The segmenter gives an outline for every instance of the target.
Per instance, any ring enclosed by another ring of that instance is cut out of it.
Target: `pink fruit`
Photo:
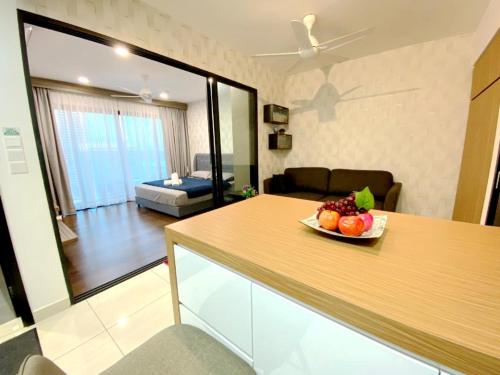
[[[365,213],[358,215],[362,220],[364,224],[364,231],[367,231],[371,229],[373,224],[373,216],[369,213]]]

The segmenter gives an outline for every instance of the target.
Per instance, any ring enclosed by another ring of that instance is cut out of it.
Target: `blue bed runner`
[[[183,191],[187,193],[188,198],[194,198],[209,194],[211,194],[213,188],[211,179],[204,179],[189,177],[181,177],[182,183],[183,184],[174,186],[170,185],[164,185],[164,180],[159,180],[147,182],[144,182],[144,184],[164,188]],[[224,181],[224,189],[226,189],[231,185]]]

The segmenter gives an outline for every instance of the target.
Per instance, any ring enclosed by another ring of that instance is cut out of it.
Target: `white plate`
[[[315,214],[306,219],[300,220],[300,222],[318,231],[329,234],[334,236],[346,238],[356,238],[354,239],[363,238],[365,239],[370,238],[378,238],[382,236],[387,220],[387,216],[383,215],[374,215],[373,218],[374,218],[372,228],[368,231],[364,232],[359,236],[350,236],[344,235],[338,232],[334,231],[327,230],[319,226],[319,223],[316,217],[316,212]]]

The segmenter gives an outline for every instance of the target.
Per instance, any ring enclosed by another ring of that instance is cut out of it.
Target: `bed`
[[[145,207],[151,209],[177,217],[182,217],[211,208],[213,205],[213,196],[212,192],[211,179],[206,177],[211,176],[211,167],[210,154],[199,153],[194,156],[193,169],[193,175],[202,176],[202,177],[189,178],[181,177],[186,184],[198,185],[199,189],[195,188],[196,192],[180,190],[180,188],[164,186],[163,180],[155,181],[148,181],[136,186],[135,185],[136,202],[139,207]],[[225,189],[229,191],[232,187],[231,178],[233,171],[233,163],[232,154],[222,154],[223,172],[226,178],[225,185]]]

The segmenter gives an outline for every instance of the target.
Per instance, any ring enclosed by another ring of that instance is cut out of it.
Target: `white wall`
[[[0,127],[10,126],[20,128],[29,172],[28,174],[10,175],[3,138],[0,142],[0,188],[6,216],[17,260],[30,305],[36,319],[43,318],[46,314],[69,305],[68,296],[51,221],[34,139],[22,64],[16,12],[16,2],[12,0],[2,0],[0,4],[0,44],[2,48],[2,56],[0,60],[0,81],[2,85],[0,92]]]
[[[450,218],[454,203],[464,139],[469,101],[472,67],[471,60],[472,36],[459,36],[406,47],[373,55],[336,65],[329,71],[316,70],[292,76],[287,81],[285,89],[288,103],[292,109],[289,130],[294,137],[293,147],[285,161],[285,166],[324,166],[330,168],[380,169],[391,171],[397,181],[404,183],[399,207],[400,211],[414,214]]]
[[[490,0],[489,5],[481,19],[479,24],[474,34],[473,61],[476,61],[479,57],[500,27],[500,0]]]
[[[233,153],[233,129],[232,106],[232,91],[231,87],[224,84],[218,84],[218,104],[219,114],[220,134],[221,152],[224,153],[229,154]]]
[[[207,111],[207,102],[203,100],[195,102],[188,103],[187,116],[189,139],[190,153],[192,161],[191,170],[192,172],[194,169],[194,158],[197,153],[210,153],[209,134]]]

